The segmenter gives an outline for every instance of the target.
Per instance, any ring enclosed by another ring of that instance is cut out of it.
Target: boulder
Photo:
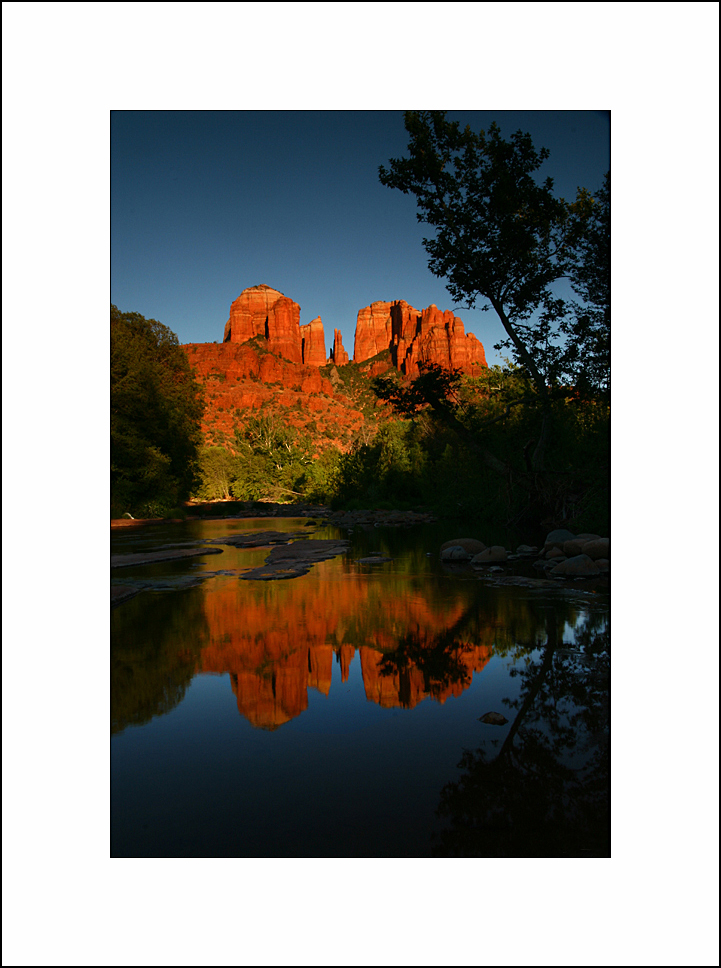
[[[556,529],[547,534],[544,544],[544,552],[553,547],[557,547],[562,548],[564,543],[567,541],[573,540],[577,537],[566,529]]]
[[[501,714],[495,711],[489,711],[478,719],[485,724],[496,725],[505,725],[509,720]]]
[[[448,541],[441,545],[441,552],[444,550],[453,546],[459,546],[473,555],[483,552],[487,546],[482,542],[478,540],[469,538],[462,538]]]
[[[454,545],[444,548],[441,552],[441,560],[446,561],[469,561],[473,556],[460,545]]]
[[[563,549],[557,546],[553,546],[547,551],[545,555],[547,559],[560,558],[568,557],[564,553]]]
[[[588,555],[582,554],[561,562],[552,569],[551,574],[556,575],[574,577],[581,577],[597,575],[601,572],[595,562]]]
[[[480,553],[475,555],[472,560],[472,565],[483,565],[494,562],[502,561],[506,561],[508,557],[506,549],[502,546],[491,546]]]
[[[585,543],[585,539],[578,537],[564,542],[562,548],[565,555],[569,557],[575,556],[581,553]]]
[[[588,541],[583,545],[582,552],[592,559],[610,559],[610,538],[599,538],[599,539]]]

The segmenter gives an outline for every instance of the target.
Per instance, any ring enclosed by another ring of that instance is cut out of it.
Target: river
[[[453,535],[440,523],[404,528],[359,528],[349,534],[323,522],[286,518],[186,522],[112,532],[113,555],[209,545],[223,553],[113,569],[110,581],[142,590],[111,613],[111,854],[118,857],[248,857],[609,856],[609,600],[607,579],[538,583],[539,573],[521,560],[492,573],[440,562],[439,545]],[[239,576],[264,562],[270,549],[224,545],[224,539],[267,529],[318,538],[349,538],[348,550],[291,580],[242,580]],[[512,575],[529,576],[528,584],[507,584]],[[362,564],[369,555],[391,559]]]

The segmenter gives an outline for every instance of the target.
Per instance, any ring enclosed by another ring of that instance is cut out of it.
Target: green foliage
[[[360,443],[340,459],[335,506],[379,507],[387,500],[396,508],[402,502],[427,506],[443,517],[463,517],[506,529],[522,522],[526,541],[545,519],[571,527],[582,521],[581,530],[608,532],[608,507],[609,407],[601,400],[586,400],[559,391],[549,400],[548,411],[553,430],[543,475],[529,467],[529,449],[539,428],[538,400],[523,369],[512,366],[490,368],[474,379],[428,365],[415,382],[405,384],[380,378],[375,384],[376,392],[406,418],[383,426],[373,439]]]
[[[237,460],[231,453],[223,447],[216,446],[203,448],[200,454],[200,469],[201,483],[199,488],[195,491],[195,496],[203,500],[230,500],[230,486],[238,474]]]
[[[338,453],[330,449],[313,458],[311,441],[296,429],[287,425],[273,415],[263,414],[249,419],[244,427],[238,427],[231,447],[207,447],[201,452],[200,465],[201,481],[194,494],[195,499],[204,501],[227,500],[231,497],[239,501],[263,500],[283,503],[296,499],[323,501],[330,499],[334,489]]]
[[[607,394],[610,390],[610,342],[611,274],[610,235],[611,227],[611,188],[609,171],[594,198],[579,191],[579,205],[582,197],[585,203],[585,217],[577,217],[577,237],[571,262],[571,282],[582,302],[572,301],[569,313],[562,323],[562,330],[567,337],[567,368],[577,389],[587,395],[598,389]]]
[[[419,220],[435,228],[435,237],[423,240],[432,273],[445,279],[454,301],[495,311],[508,337],[495,348],[509,348],[516,366],[499,371],[495,368],[475,381],[462,380],[461,375],[428,366],[411,386],[394,385],[385,380],[375,382],[375,391],[399,413],[453,435],[441,460],[430,464],[445,480],[454,448],[464,452],[454,484],[475,467],[481,476],[475,494],[491,509],[504,505],[510,521],[527,515],[538,523],[550,519],[570,523],[575,515],[607,517],[602,510],[607,494],[608,412],[610,317],[610,174],[595,197],[580,189],[573,204],[555,197],[551,178],[540,184],[535,176],[549,153],[535,149],[529,135],[518,131],[506,141],[495,124],[477,134],[445,119],[445,112],[407,112],[408,156],[379,169],[381,183],[416,196]],[[567,302],[557,297],[554,284],[566,275],[580,300]],[[503,478],[494,487],[488,478],[489,469]]]
[[[483,311],[493,307],[508,337],[495,348],[509,348],[517,364],[526,372],[542,406],[549,406],[551,388],[561,383],[583,379],[587,388],[604,388],[607,382],[608,340],[610,329],[609,293],[610,177],[595,200],[582,189],[573,205],[555,197],[552,178],[539,185],[534,175],[548,156],[547,149],[536,150],[529,135],[519,131],[504,141],[496,124],[477,134],[445,119],[445,112],[406,112],[405,125],[409,135],[408,158],[390,160],[390,167],[378,169],[382,184],[416,195],[419,220],[435,227],[436,237],[423,240],[432,273],[447,280],[447,287],[455,302],[473,306],[480,298]],[[568,274],[583,302],[569,305],[554,296],[552,284]],[[546,432],[544,428],[533,458],[537,470],[543,466]]]
[[[118,516],[128,510],[140,517],[152,508],[162,515],[188,496],[196,480],[199,448],[201,440],[200,425],[204,407],[202,394],[185,354],[171,330],[155,320],[147,320],[138,313],[123,313],[111,305],[111,514]]]

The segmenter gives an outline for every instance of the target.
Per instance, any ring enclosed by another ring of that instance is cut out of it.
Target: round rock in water
[[[482,542],[478,540],[470,538],[462,538],[458,539],[453,539],[442,544],[441,547],[441,552],[452,547],[460,547],[471,554],[471,556],[484,551],[487,546]]]
[[[508,721],[506,717],[499,713],[494,711],[490,711],[478,718],[480,722],[491,725],[505,725]]]
[[[441,550],[441,559],[445,561],[467,561],[473,556],[461,546],[457,545],[454,545]]]
[[[582,549],[582,553],[595,560],[600,559],[610,559],[610,538],[600,538],[585,543]]]
[[[584,553],[561,562],[553,568],[551,574],[556,575],[580,577],[598,575],[600,570],[594,561]]]
[[[501,546],[491,546],[479,554],[475,555],[472,561],[472,565],[484,565],[493,562],[506,561],[508,556],[505,548]]]
[[[546,551],[552,547],[558,547],[562,548],[564,543],[575,539],[577,536],[566,529],[557,529],[547,534],[544,544],[544,551]]]

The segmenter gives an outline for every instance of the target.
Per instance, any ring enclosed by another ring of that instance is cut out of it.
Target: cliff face
[[[434,363],[447,368],[456,368],[467,374],[474,374],[487,365],[483,346],[473,334],[466,334],[463,322],[449,310],[442,313],[434,304],[420,312],[403,300],[389,302],[378,301],[358,311],[353,358],[355,363],[361,363],[389,349],[393,365],[408,378],[417,375],[420,363]],[[322,320],[318,316],[308,324],[300,325],[300,305],[266,284],[245,289],[231,305],[229,319],[225,326],[224,343],[243,343],[257,336],[265,337],[270,351],[292,362],[320,366],[326,363],[325,340]],[[335,329],[333,346],[328,356],[337,366],[350,362],[342,343],[340,330]]]
[[[255,336],[266,336],[266,320],[276,301],[284,295],[265,284],[245,289],[231,305],[229,319],[225,326],[223,342],[243,343]]]
[[[321,366],[325,365],[326,361],[325,341],[324,332],[322,321],[320,315],[308,324],[300,326],[302,345],[302,363],[307,364]]]
[[[226,323],[223,342],[243,343],[256,336],[263,336],[267,341],[269,350],[293,362],[325,365],[325,342],[322,322],[319,316],[309,324],[300,327],[300,305],[266,284],[245,289],[231,305],[229,319]]]
[[[354,362],[358,363],[370,358],[389,348],[392,342],[391,309],[393,305],[401,305],[388,302],[374,302],[369,306],[362,309],[358,312],[355,335],[354,350]]]
[[[442,313],[434,304],[420,312],[402,300],[391,302],[375,302],[358,312],[353,362],[360,363],[389,348],[395,367],[408,377],[417,376],[419,363],[434,363],[447,368],[456,368],[470,375],[487,365],[483,346],[474,335],[465,333],[464,323],[449,310]]]
[[[300,325],[300,305],[266,284],[245,289],[231,306],[222,344],[189,344],[184,347],[205,391],[206,409],[203,426],[206,443],[227,443],[234,438],[235,429],[261,408],[293,427],[306,429],[322,450],[332,442],[344,451],[364,422],[361,406],[368,415],[370,389],[361,391],[334,371],[333,382],[321,376],[320,368],[326,364],[325,336],[321,317],[317,317],[308,324]],[[359,368],[370,379],[394,366],[409,378],[418,374],[420,364],[428,362],[474,374],[487,364],[482,345],[473,335],[466,335],[462,321],[449,311],[441,312],[434,304],[421,313],[401,299],[393,302],[375,302],[359,311],[355,336],[354,363],[362,363],[384,352],[386,357]],[[329,360],[339,367],[350,362],[339,329],[335,329]]]
[[[343,365],[349,363],[349,355],[343,346],[341,332],[339,329],[334,329],[334,343],[331,352],[331,360],[337,365]]]
[[[328,442],[333,438],[339,447],[356,432],[364,422],[363,416],[346,396],[337,393],[329,380],[323,377],[318,365],[305,365],[282,358],[257,345],[228,342],[221,344],[186,344],[183,348],[205,392],[206,408],[202,427],[207,444],[222,439],[232,440],[236,427],[262,409],[263,413],[281,415],[285,424],[299,428],[314,424],[316,434],[323,434]]]

